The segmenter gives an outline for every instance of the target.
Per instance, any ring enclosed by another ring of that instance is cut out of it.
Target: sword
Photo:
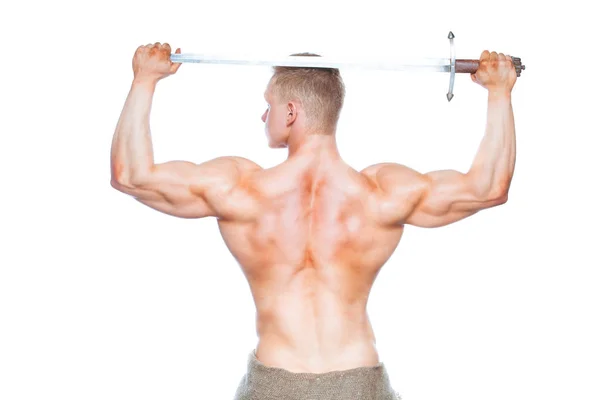
[[[451,31],[448,36],[450,43],[451,53],[449,58],[396,58],[392,60],[378,61],[369,61],[343,58],[295,56],[275,57],[271,56],[263,57],[253,57],[229,55],[184,53],[180,54],[173,53],[170,57],[172,62],[181,63],[192,63],[215,64],[274,66],[309,68],[363,69],[374,70],[447,72],[451,74],[448,93],[445,95],[450,102],[454,96],[453,91],[456,72],[474,74],[479,67],[480,60],[474,59],[455,59],[454,35]],[[525,69],[520,58],[511,56],[518,78]]]

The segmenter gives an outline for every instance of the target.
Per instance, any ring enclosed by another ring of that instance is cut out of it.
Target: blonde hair
[[[271,87],[278,100],[283,102],[294,101],[299,101],[306,112],[308,127],[321,133],[334,133],[343,105],[345,94],[345,86],[338,69],[325,68],[286,67],[277,66],[273,68],[274,74],[271,80]],[[310,56],[321,57],[317,54],[305,53],[298,53],[291,56]]]

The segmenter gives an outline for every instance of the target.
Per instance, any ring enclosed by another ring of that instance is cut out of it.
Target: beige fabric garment
[[[383,363],[370,367],[363,367],[341,371],[334,371],[320,374],[308,373],[294,373],[281,368],[269,367],[263,364],[256,358],[254,349],[248,357],[247,372],[242,379],[235,395],[235,400],[400,400],[400,396],[392,389],[387,372]]]

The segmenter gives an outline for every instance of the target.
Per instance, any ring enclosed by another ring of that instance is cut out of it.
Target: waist
[[[379,357],[374,343],[370,341],[359,342],[344,348],[338,346],[324,350],[317,348],[303,350],[287,345],[282,345],[273,340],[260,338],[255,353],[256,357],[260,362],[269,367],[280,368],[293,373],[312,373],[319,374],[337,371],[342,371],[365,367],[374,367],[380,365]]]
[[[280,368],[293,372],[323,373],[378,365],[379,359],[375,344],[375,338],[369,321],[366,315],[353,317],[348,315],[331,316],[321,319],[307,318],[300,315],[287,314],[278,318],[261,318],[259,313],[257,327],[259,341],[256,350],[256,358],[267,366]]]

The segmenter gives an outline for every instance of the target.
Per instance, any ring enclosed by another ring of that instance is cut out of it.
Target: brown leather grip
[[[456,73],[467,73],[474,74],[477,70],[479,67],[479,60],[456,59],[455,65],[456,69]]]
[[[474,74],[479,67],[479,60],[467,59],[456,59],[455,62],[456,73],[467,73]],[[517,73],[517,77],[520,77],[522,71],[525,70],[525,65],[521,64],[521,59],[516,57],[512,57],[515,68]]]

